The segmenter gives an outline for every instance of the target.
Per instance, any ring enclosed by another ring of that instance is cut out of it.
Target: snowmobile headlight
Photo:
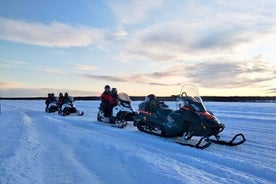
[[[222,124],[220,120],[219,119],[215,117],[215,120],[219,123],[217,124]]]

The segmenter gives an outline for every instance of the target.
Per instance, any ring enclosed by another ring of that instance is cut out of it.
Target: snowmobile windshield
[[[74,98],[71,96],[69,96],[69,101],[72,102],[74,101]]]
[[[198,90],[196,86],[191,84],[186,84],[188,85],[183,85],[181,88],[179,98],[177,98],[178,104],[178,106],[185,106],[194,109],[195,111],[199,111],[202,112],[206,111],[205,107],[201,98],[199,94]]]
[[[193,109],[195,111],[204,112],[206,111],[202,103],[199,102],[193,99],[195,98],[192,97],[183,97],[183,101],[184,107],[187,107]]]
[[[119,100],[129,102],[131,102],[131,100],[129,96],[125,93],[118,93],[118,96]]]

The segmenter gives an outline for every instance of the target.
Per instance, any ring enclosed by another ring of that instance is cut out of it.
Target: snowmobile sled
[[[180,94],[176,97],[177,109],[175,110],[168,108],[168,106],[164,105],[164,102],[159,102],[153,94],[149,95],[143,103],[139,104],[139,112],[136,116],[134,121],[136,122],[137,128],[141,131],[158,135],[165,137],[176,137],[178,138],[176,142],[182,145],[194,147],[201,149],[207,148],[212,143],[222,144],[232,146],[238,145],[244,143],[246,139],[242,133],[235,135],[231,141],[226,141],[220,140],[219,134],[224,130],[225,126],[215,117],[213,113],[207,110],[206,109],[201,98],[198,93],[197,87],[193,85],[189,84],[182,86]],[[215,139],[210,139],[211,135],[215,137]]]
[[[58,106],[56,101],[53,101],[49,103],[48,108],[46,105],[45,110],[45,112],[52,113],[59,111],[58,110]]]
[[[136,114],[136,113],[132,105],[130,97],[125,93],[118,93],[118,101],[119,99],[118,105],[114,106],[112,110],[111,116],[106,116],[101,107],[99,107],[99,110],[97,116],[97,120],[101,122],[109,123],[116,127],[121,128],[125,127],[126,126],[128,121],[133,121],[134,117]]]
[[[74,115],[80,116],[84,115],[84,111],[81,111],[77,110],[77,109],[73,103],[74,99],[73,101],[73,97],[69,97],[70,100],[67,102],[63,104],[62,105],[59,111],[59,114],[63,116]]]

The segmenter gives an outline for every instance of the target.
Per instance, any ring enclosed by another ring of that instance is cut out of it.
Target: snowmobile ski
[[[59,112],[60,115],[63,116],[83,116],[84,115],[84,111],[76,111],[76,112],[68,114],[67,114],[63,112]]]
[[[245,136],[241,133],[237,134],[229,141],[220,140],[210,139],[211,142],[217,144],[231,146],[236,146],[241,144],[245,142],[246,140]],[[234,141],[239,137],[241,137],[241,140],[237,142]]]
[[[180,139],[175,142],[179,144],[181,144],[179,145],[193,147],[199,149],[204,149],[210,146],[212,142],[210,141],[209,137],[205,136],[204,136],[202,137],[198,140],[198,141],[194,143],[194,140],[190,141],[192,140],[185,140],[181,139],[180,141]]]
[[[78,112],[79,116],[83,116],[84,115],[84,111],[80,111]]]

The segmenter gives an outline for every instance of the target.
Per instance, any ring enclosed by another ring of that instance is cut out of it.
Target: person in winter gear
[[[159,103],[160,103],[159,101],[154,94],[149,94],[151,95],[146,96],[145,101],[145,111],[151,112],[155,112],[157,107],[158,107]]]
[[[107,85],[104,87],[104,91],[101,95],[100,98],[102,102],[108,102],[109,98],[110,94],[111,95],[110,87],[111,86]]]
[[[61,107],[63,103],[63,99],[64,97],[62,93],[59,93],[59,95],[57,103],[59,112],[61,111]]]
[[[108,116],[110,117],[112,112],[113,106],[114,108],[117,104],[118,106],[118,97],[117,90],[116,88],[112,88],[111,91],[111,93],[109,97],[109,105]]]
[[[54,93],[48,93],[48,95],[45,102],[46,106],[46,109],[48,109],[50,103],[55,102],[56,102],[56,99]]]
[[[54,93],[48,93],[48,95],[45,101],[46,106],[45,109],[46,112],[54,112],[58,110],[57,101],[55,96]]]
[[[112,106],[116,106],[118,103],[118,98],[117,89],[116,88],[112,88],[110,97],[109,98],[109,104]]]
[[[104,90],[105,91],[101,94],[100,98],[101,102],[100,107],[104,113],[104,114],[107,118],[108,114],[109,104],[109,98],[111,94],[110,87],[109,85],[105,85]]]
[[[45,101],[46,106],[46,110],[48,108],[51,98],[51,94],[49,92],[48,95]]]
[[[72,104],[73,104],[73,99],[71,96],[70,98],[67,92],[65,92],[64,97],[62,103],[63,104],[67,103]]]

